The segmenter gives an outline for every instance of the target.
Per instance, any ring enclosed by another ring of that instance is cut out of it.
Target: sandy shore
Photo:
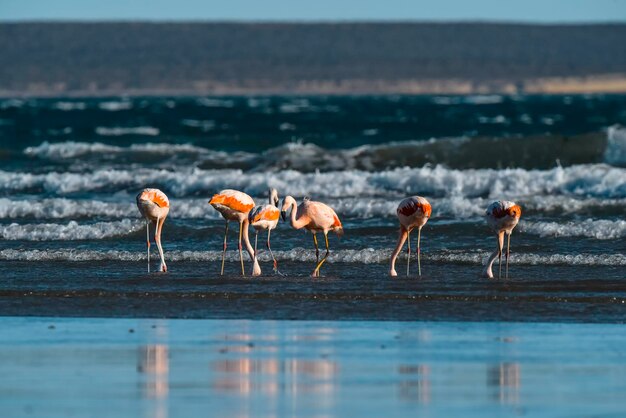
[[[422,94],[463,95],[498,94],[583,94],[626,93],[626,74],[609,74],[607,75],[593,75],[586,77],[550,77],[519,80],[492,80],[488,82],[458,79],[445,79],[423,80],[419,79],[379,80],[365,80],[354,79],[337,81],[321,80],[304,80],[282,84],[258,82],[252,82],[247,85],[225,83],[208,80],[199,83],[192,89],[178,89],[165,86],[144,89],[99,87],[94,89],[80,90],[67,89],[64,85],[33,84],[23,90],[0,90],[0,98],[31,97],[77,97],[111,97],[122,96],[133,97],[140,96],[153,97],[158,96],[265,95],[367,95]]]
[[[204,274],[208,268],[205,262],[171,263],[170,273],[147,275],[140,264],[97,262],[85,263],[68,263],[55,267],[61,274],[43,273],[45,281],[32,273],[39,266],[29,262],[10,263],[12,277],[0,282],[0,316],[143,317],[217,319],[354,320],[392,320],[579,322],[624,323],[626,285],[618,267],[610,269],[600,267],[587,269],[588,279],[577,277],[576,266],[536,266],[515,265],[509,280],[488,280],[479,278],[475,268],[468,266],[428,264],[423,277],[399,277],[391,280],[380,266],[381,274],[368,274],[348,264],[329,264],[324,278],[310,279],[310,265],[287,262],[282,263],[284,270],[298,274],[287,276],[241,277],[232,273],[236,266],[228,265],[227,276]]]
[[[0,317],[3,336],[0,346],[0,367],[4,372],[0,384],[0,415],[8,417],[38,416],[55,417],[80,416],[100,417],[265,416],[404,416],[408,415],[485,417],[492,416],[619,416],[626,410],[623,350],[626,339],[622,325],[489,323],[254,321],[98,319],[76,319]]]

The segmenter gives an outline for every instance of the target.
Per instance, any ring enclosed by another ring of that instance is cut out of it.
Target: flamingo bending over
[[[146,221],[146,229],[148,268],[148,272],[150,272],[150,248],[149,225],[151,220],[155,226],[155,232],[154,236],[159,253],[161,262],[159,271],[166,272],[167,268],[164,258],[163,250],[161,244],[161,233],[164,222],[169,212],[169,201],[165,193],[158,189],[147,188],[141,191],[136,197],[137,206],[142,216]]]
[[[257,256],[257,246],[258,234],[260,230],[267,230],[267,240],[266,245],[273,260],[273,268],[274,272],[280,274],[278,270],[277,263],[270,246],[270,231],[276,228],[280,215],[280,210],[278,209],[279,199],[277,190],[272,187],[269,191],[269,204],[256,206],[249,212],[248,219],[250,224],[255,230],[254,259],[254,263],[258,265]]]
[[[335,211],[324,203],[312,201],[306,197],[301,204],[297,205],[295,199],[291,196],[286,196],[284,200],[281,212],[283,220],[286,220],[286,212],[291,208],[290,223],[294,229],[299,229],[304,228],[312,233],[316,251],[316,266],[311,275],[313,277],[319,277],[319,271],[321,267],[327,259],[330,253],[328,239],[328,231],[335,231],[339,236],[343,235],[343,227]],[[317,232],[323,232],[325,237],[326,253],[323,259],[319,261],[319,249],[316,236]]]
[[[250,211],[255,205],[253,199],[248,195],[242,192],[230,189],[225,189],[214,195],[208,203],[212,205],[224,218],[226,222],[224,237],[221,271],[221,275],[223,275],[224,269],[225,256],[227,245],[227,237],[229,221],[237,221],[239,224],[239,235],[238,246],[242,271],[242,275],[245,276],[242,248],[242,236],[251,259],[254,261],[254,254],[248,238],[248,215]],[[261,274],[260,268],[257,262],[253,267],[253,276],[257,276]]]
[[[521,216],[521,207],[515,203],[510,201],[495,201],[489,205],[486,211],[486,217],[488,225],[496,232],[498,243],[497,250],[491,254],[483,271],[483,277],[489,278],[493,278],[492,265],[497,257],[499,260],[499,278],[501,278],[502,262],[502,252],[504,241],[504,234],[507,233],[506,269],[505,278],[508,278],[508,269],[510,250],[510,238],[512,231],[518,223]]]
[[[412,196],[401,201],[397,209],[397,214],[400,224],[400,229],[399,238],[396,247],[393,252],[391,257],[389,275],[393,277],[398,276],[395,267],[395,262],[405,242],[408,241],[407,248],[407,276],[409,276],[410,256],[411,252],[410,245],[410,233],[414,228],[418,228],[417,252],[418,264],[418,273],[421,278],[421,269],[420,248],[421,230],[431,216],[432,210],[430,203],[425,198],[418,196]]]

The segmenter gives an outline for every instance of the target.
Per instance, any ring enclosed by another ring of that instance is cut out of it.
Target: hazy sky
[[[486,20],[542,22],[573,22],[626,21],[626,0],[311,0],[307,1],[297,0],[0,0],[0,20],[117,20],[121,19],[130,20],[440,20]]]

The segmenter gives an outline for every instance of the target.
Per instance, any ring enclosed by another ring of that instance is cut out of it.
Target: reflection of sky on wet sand
[[[626,409],[623,351],[626,337],[621,325],[466,323],[329,322],[80,319],[0,318],[5,337],[0,343],[0,416],[101,416],[162,418],[207,415],[246,417],[261,416],[403,416],[408,414],[482,417],[521,413],[572,416],[617,413]]]

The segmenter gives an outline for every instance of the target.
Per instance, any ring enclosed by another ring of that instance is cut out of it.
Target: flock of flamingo
[[[276,228],[280,217],[286,222],[287,211],[290,211],[290,225],[295,229],[305,229],[312,233],[316,254],[316,264],[311,276],[319,277],[321,268],[330,254],[328,233],[332,231],[339,235],[343,235],[343,227],[335,211],[326,204],[305,198],[299,205],[292,196],[285,196],[280,211],[278,192],[272,188],[269,192],[269,204],[255,206],[254,200],[248,195],[240,191],[229,189],[223,190],[212,197],[209,202],[225,219],[225,227],[221,267],[221,274],[223,276],[229,224],[232,220],[239,223],[239,235],[238,244],[241,272],[245,276],[243,253],[243,243],[253,263],[252,276],[258,276],[262,273],[257,258],[257,241],[259,231],[267,231],[267,240],[266,245],[272,258],[274,272],[279,274],[277,261],[272,252],[270,242],[271,231]],[[407,266],[406,273],[409,277],[411,253],[410,233],[417,228],[417,249],[418,273],[421,277],[420,242],[421,230],[431,216],[432,209],[428,200],[419,196],[412,196],[401,201],[397,209],[397,214],[400,225],[399,239],[390,259],[389,276],[397,276],[395,261],[407,241]],[[485,215],[488,224],[497,236],[497,249],[490,255],[482,274],[485,278],[494,278],[492,267],[497,257],[499,261],[499,278],[502,278],[502,259],[505,234],[507,238],[505,277],[508,278],[508,269],[510,249],[510,237],[521,216],[521,207],[513,202],[499,200],[488,205]],[[143,189],[136,198],[138,208],[142,216],[146,221],[146,231],[148,263],[148,271],[150,271],[150,241],[149,228],[151,221],[155,227],[154,237],[160,257],[160,271],[166,272],[167,268],[161,243],[161,233],[164,222],[169,212],[169,198],[159,189]],[[326,252],[321,261],[317,238],[318,231],[324,234]],[[248,228],[250,224],[256,230],[254,249],[250,243]]]

